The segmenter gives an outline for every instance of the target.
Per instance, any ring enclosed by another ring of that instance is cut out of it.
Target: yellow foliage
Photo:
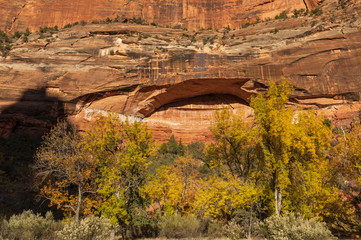
[[[229,174],[228,174],[223,177],[211,176],[202,181],[202,188],[198,191],[194,205],[194,209],[205,217],[210,216],[216,219],[226,219],[226,216],[231,216],[236,210],[249,208],[251,204],[255,203],[260,195],[261,191],[251,182],[245,183]]]

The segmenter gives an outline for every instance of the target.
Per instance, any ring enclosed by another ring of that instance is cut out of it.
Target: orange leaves
[[[74,213],[79,217],[80,212],[87,208],[81,204],[91,196],[87,193],[94,190],[95,173],[96,163],[93,159],[88,157],[89,155],[83,145],[82,140],[77,134],[75,130],[65,122],[60,122],[45,136],[41,147],[37,150],[36,157],[36,161],[34,167],[37,172],[38,184],[42,186],[41,193],[44,197],[50,199],[50,204],[62,209],[69,213]]]

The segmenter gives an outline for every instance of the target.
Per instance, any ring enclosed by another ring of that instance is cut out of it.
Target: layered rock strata
[[[28,27],[33,31],[46,26],[51,27],[56,25],[60,27],[77,22],[86,21],[90,23],[95,20],[104,20],[108,17],[113,18],[117,16],[122,16],[125,18],[140,18],[144,19],[150,23],[154,22],[160,25],[176,26],[193,30],[203,28],[221,28],[229,26],[233,28],[239,27],[246,22],[254,22],[258,19],[272,18],[284,11],[290,12],[294,9],[312,9],[318,6],[319,0],[218,0],[142,0],[138,1],[124,0],[101,1],[99,0],[27,0],[0,0],[0,15],[2,19],[0,23],[0,29],[12,32],[17,31],[23,31]]]
[[[0,60],[0,135],[5,136],[26,130],[35,135],[49,127],[57,117],[65,116],[83,129],[96,116],[110,111],[134,119],[146,121],[153,130],[156,138],[164,142],[172,134],[186,142],[210,140],[208,127],[216,110],[227,104],[237,112],[242,112],[247,118],[252,118],[252,110],[249,106],[249,97],[253,94],[266,92],[269,81],[277,81],[283,76],[291,81],[295,88],[289,104],[295,107],[312,108],[324,113],[337,124],[347,124],[352,118],[357,117],[360,109],[361,73],[359,66],[361,59],[361,36],[359,15],[359,7],[335,13],[332,21],[324,16],[316,18],[303,17],[279,21],[264,22],[240,30],[204,31],[191,32],[184,30],[122,23],[76,26],[42,38],[37,34],[30,35],[28,44],[19,40],[7,57]]]

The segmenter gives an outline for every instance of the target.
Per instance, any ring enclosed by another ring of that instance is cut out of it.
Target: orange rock
[[[201,141],[211,142],[209,128],[215,112],[225,104],[238,113],[242,112],[248,119],[252,119],[252,110],[249,106],[249,96],[266,92],[269,81],[277,81],[283,76],[290,80],[295,89],[290,100],[290,105],[302,108],[313,108],[329,117],[336,125],[347,125],[360,113],[361,73],[359,66],[361,59],[361,34],[359,21],[351,21],[361,7],[360,3],[344,10],[336,11],[331,22],[326,16],[314,17],[290,18],[286,20],[265,22],[237,30],[201,31],[193,32],[182,29],[175,29],[125,23],[81,25],[66,29],[41,39],[37,33],[30,35],[28,43],[16,42],[8,57],[0,59],[0,134],[8,135],[12,132],[29,130],[32,134],[44,132],[57,117],[65,117],[83,130],[97,116],[112,112],[117,113],[123,120],[127,115],[130,119],[146,121],[153,130],[156,140],[165,141],[173,134],[184,142]],[[12,121],[7,121],[17,115],[15,127]],[[343,22],[341,26],[332,21]],[[270,33],[277,28],[279,33]]]
[[[139,17],[146,20],[149,23],[154,22],[163,26],[176,26],[193,30],[202,28],[206,29],[208,28],[219,29],[225,27],[238,28],[243,24],[247,22],[255,22],[257,18],[261,19],[272,18],[283,11],[291,12],[294,9],[308,8],[312,9],[316,7],[320,1],[316,0],[254,0],[242,1],[238,0],[234,1],[224,0],[211,1],[207,0],[143,0],[139,1],[117,0],[108,1],[92,0],[79,0],[75,1],[71,0],[35,0],[31,1],[27,0],[0,0],[0,16],[2,16],[2,20],[0,24],[0,29],[12,32],[19,30],[23,31],[28,27],[33,31],[37,30],[41,27],[58,25],[60,27],[77,22],[86,21],[90,23],[94,20],[105,20],[107,17],[114,18],[118,15],[127,18]]]

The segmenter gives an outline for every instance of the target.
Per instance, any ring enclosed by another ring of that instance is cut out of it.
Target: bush
[[[245,237],[245,233],[243,227],[239,225],[239,224],[232,220],[224,226],[224,230],[225,234],[229,239],[234,240],[240,239]]]
[[[324,223],[320,222],[315,219],[305,219],[303,216],[291,214],[286,216],[277,216],[275,215],[268,218],[257,226],[257,232],[262,235],[267,239],[274,240],[303,240],[336,239],[331,233]]]
[[[38,214],[34,214],[32,211],[28,210],[19,215],[14,215],[10,218],[8,222],[4,220],[2,225],[2,237],[12,239],[21,239],[25,240],[42,239],[53,239],[55,236],[55,231],[59,229],[61,225],[55,221],[51,212],[47,212],[45,218]]]
[[[284,11],[279,14],[280,15],[275,16],[275,19],[278,20],[284,20],[288,18],[286,11]]]
[[[279,29],[275,28],[276,29],[273,29],[269,32],[275,34],[279,32]]]
[[[322,15],[323,13],[322,9],[316,8],[312,10],[311,9],[310,16],[312,17],[316,17]]]
[[[109,239],[112,231],[112,226],[109,220],[103,217],[90,216],[83,219],[78,223],[78,222],[73,221],[65,225],[63,229],[57,232],[58,237],[63,240],[98,240]]]
[[[200,235],[200,222],[195,216],[189,215],[191,216],[165,216],[161,218],[159,222],[160,232],[160,236],[168,238],[179,238],[196,237]]]
[[[207,236],[210,238],[215,238],[215,239],[219,238],[223,238],[225,235],[224,229],[223,225],[219,223],[213,222],[214,223],[209,223],[209,225],[207,231]]]

